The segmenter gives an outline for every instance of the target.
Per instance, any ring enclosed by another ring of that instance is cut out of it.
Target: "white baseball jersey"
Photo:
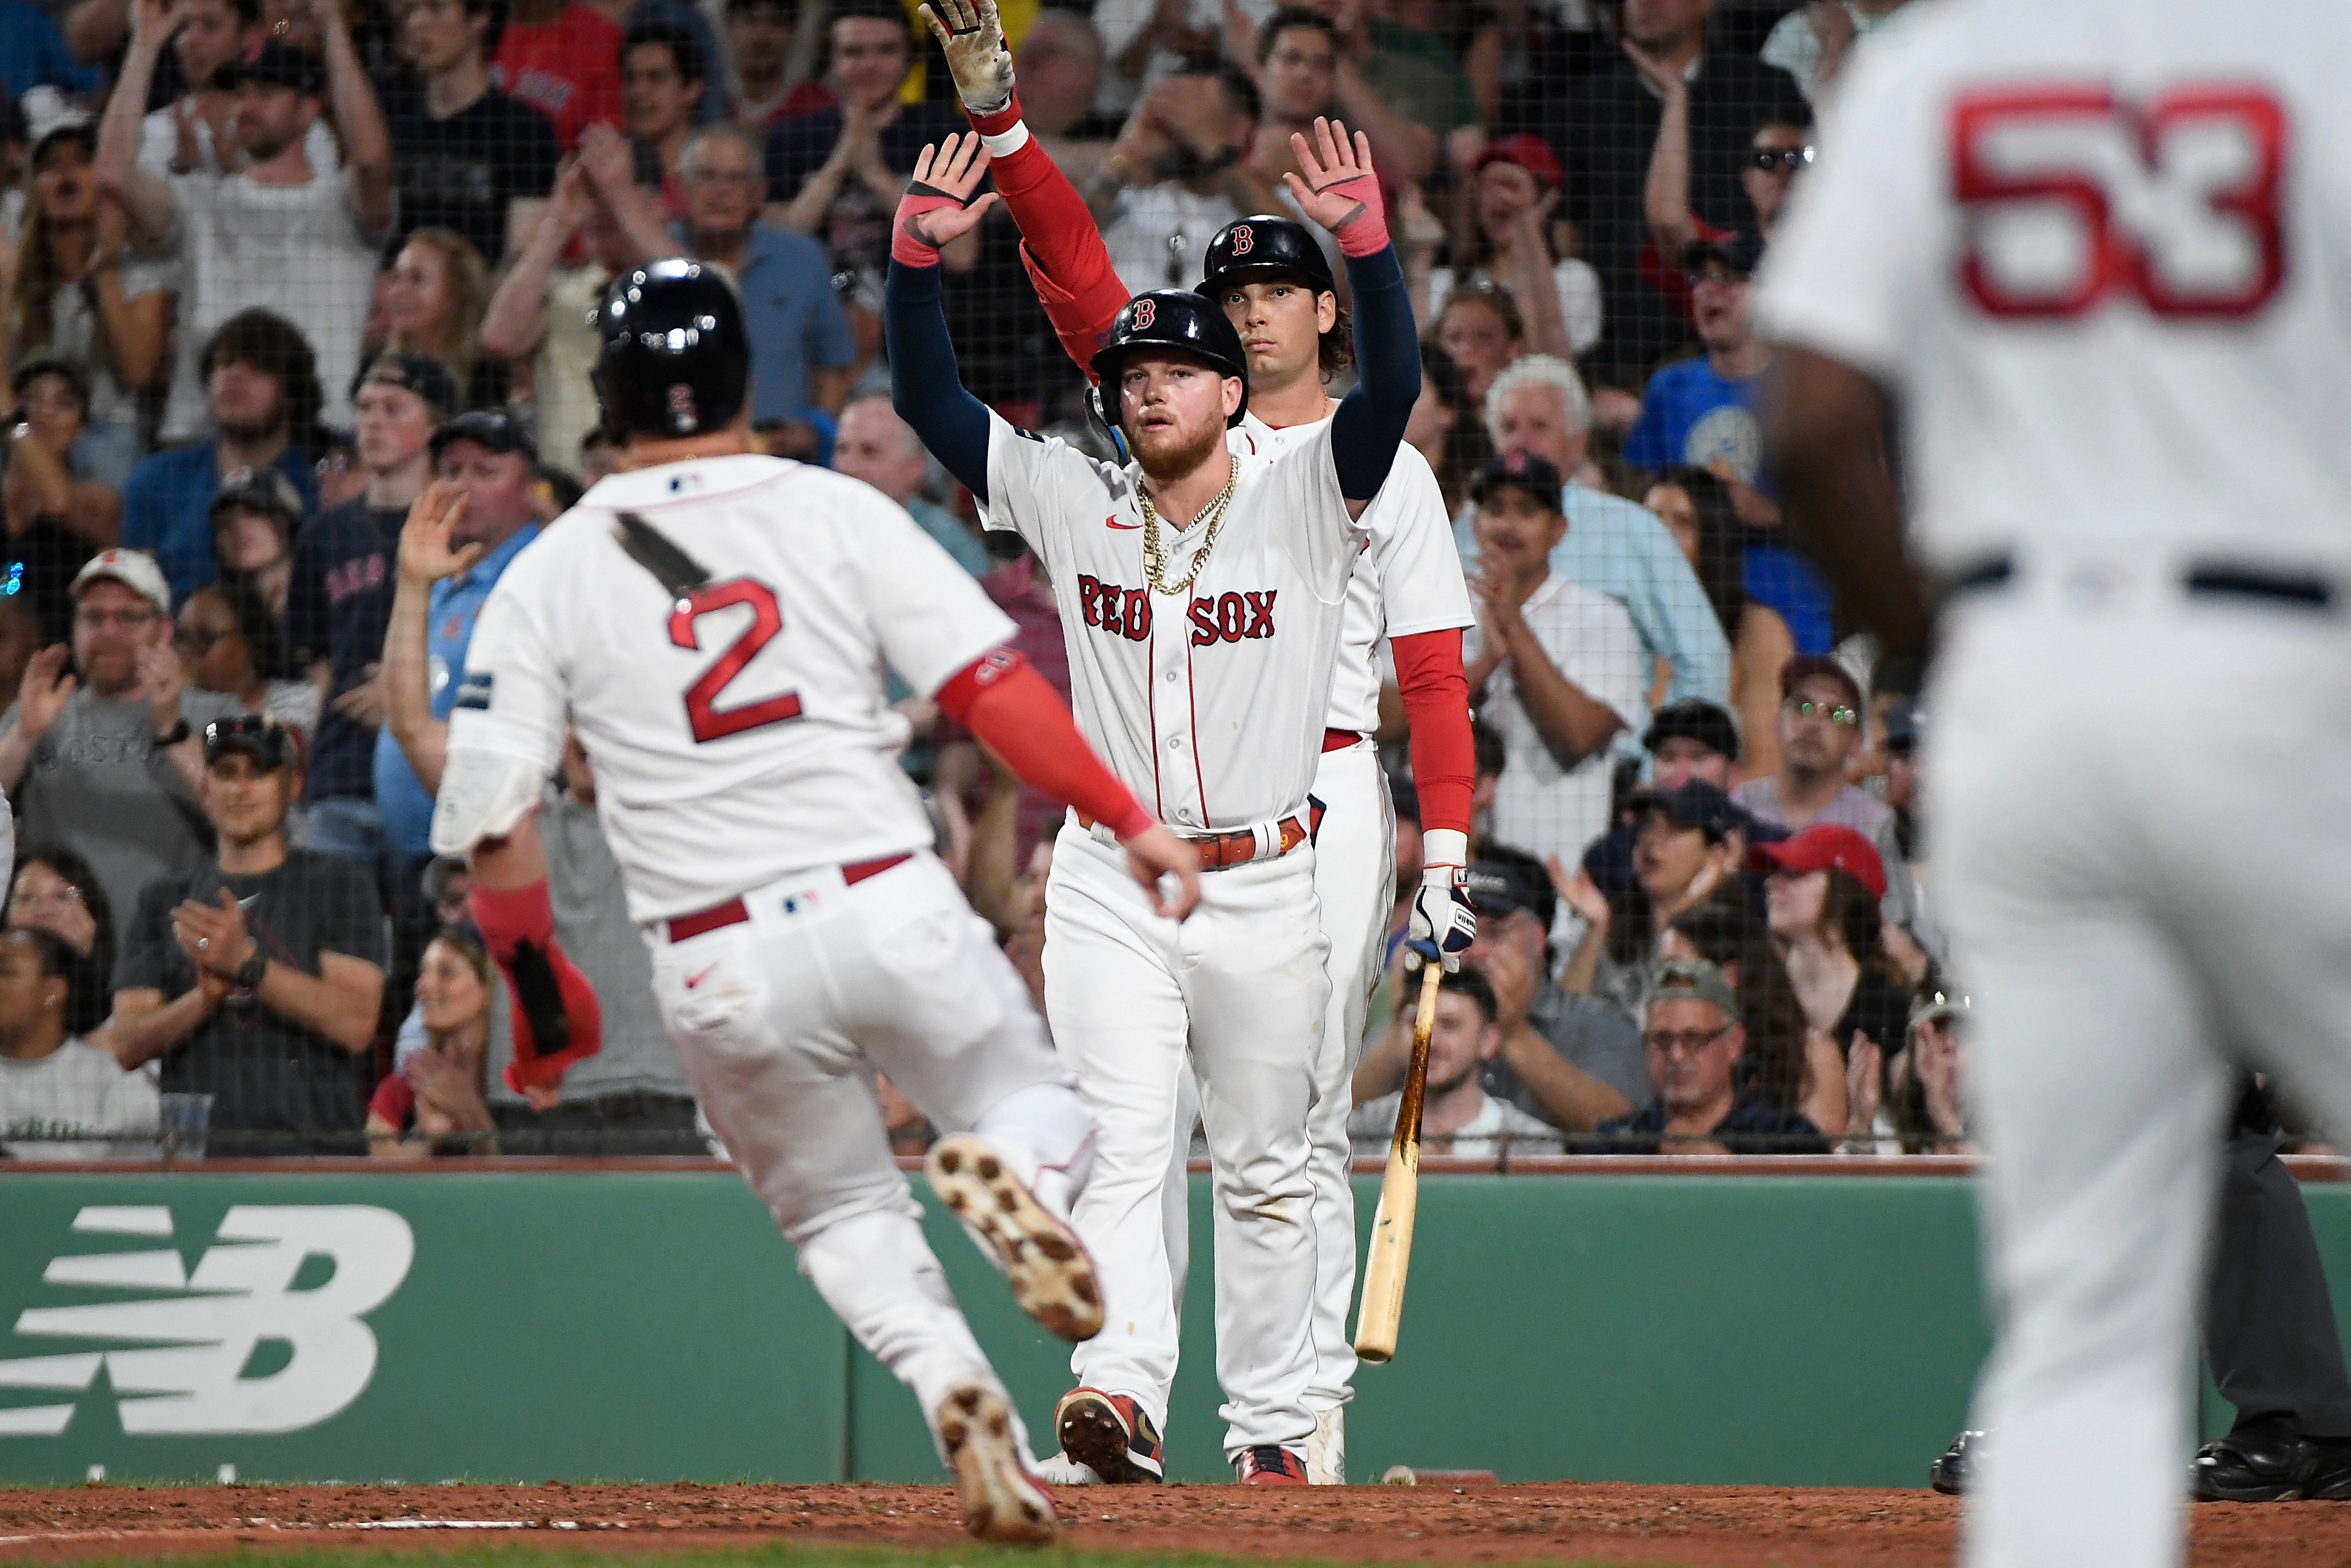
[[[2350,554],[2351,447],[2341,428],[2351,329],[2351,108],[2341,81],[2351,50],[2351,10],[2337,0],[2271,0],[2252,8],[2147,5],[2134,0],[1956,0],[1872,41],[1843,84],[1814,167],[1798,182],[1758,284],[1758,318],[1770,334],[1865,371],[1903,393],[1915,547],[1942,568],[2040,543],[2123,544],[2179,555],[2343,564]]]
[[[642,922],[690,913],[798,870],[870,860],[929,846],[935,833],[896,758],[907,731],[884,697],[884,662],[922,695],[1012,637],[1013,624],[901,507],[862,482],[768,456],[733,455],[661,465],[606,477],[507,568],[481,611],[451,724],[451,754],[475,747],[551,769],[560,753],[568,713],[597,771],[599,816],[624,874],[632,917]],[[622,510],[638,515],[705,569],[709,581],[681,601],[622,549],[614,519]]]
[[[1210,558],[1183,601],[1152,592],[1145,579],[1137,467],[1099,463],[1064,443],[1019,431],[991,413],[987,526],[1016,531],[1047,563],[1069,646],[1073,711],[1081,732],[1154,816],[1181,831],[1230,831],[1285,817],[1304,806],[1317,766],[1350,575],[1364,537],[1339,490],[1327,422],[1278,453],[1236,460],[1237,483]],[[1161,523],[1170,580],[1185,575],[1207,536],[1205,520],[1182,530]]]
[[[1368,537],[1351,576],[1325,725],[1331,728],[1368,734],[1377,727],[1382,671],[1376,650],[1381,638],[1472,626],[1475,619],[1440,486],[1423,455],[1409,444],[1400,444],[1388,479],[1357,522]],[[1276,429],[1249,413],[1228,441],[1237,455],[1278,452],[1328,424],[1328,419]]]

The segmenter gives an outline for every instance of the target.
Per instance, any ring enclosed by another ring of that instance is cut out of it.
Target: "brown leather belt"
[[[1252,831],[1241,831],[1188,838],[1185,841],[1197,852],[1201,872],[1212,872],[1251,862],[1258,858],[1258,841]],[[1294,816],[1281,820],[1277,825],[1280,837],[1277,856],[1285,855],[1310,837],[1309,830]]]
[[[666,922],[665,939],[674,944],[747,921],[750,915],[742,899],[738,897]],[[853,885],[913,859],[910,852],[841,866],[840,870],[844,884]]]
[[[1321,749],[1325,753],[1351,747],[1363,739],[1359,732],[1334,727],[1326,727]]]

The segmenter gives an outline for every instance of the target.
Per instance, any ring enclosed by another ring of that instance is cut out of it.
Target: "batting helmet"
[[[1116,384],[1126,360],[1137,352],[1154,350],[1176,350],[1203,361],[1224,377],[1239,379],[1243,384],[1242,401],[1228,419],[1228,427],[1239,424],[1247,406],[1247,366],[1239,334],[1222,312],[1196,292],[1164,288],[1135,296],[1120,310],[1110,331],[1108,342],[1092,356],[1092,369],[1104,390],[1105,413],[1117,414],[1121,408]]]
[[[1337,292],[1330,261],[1305,225],[1290,218],[1259,214],[1229,224],[1217,233],[1206,251],[1204,278],[1196,291],[1212,299],[1228,286],[1276,275],[1292,277],[1307,282],[1317,292]]]
[[[592,376],[606,429],[620,438],[631,434],[673,438],[719,431],[734,421],[745,405],[751,356],[742,308],[733,287],[713,269],[693,260],[674,257],[653,261],[622,274],[611,283],[595,321],[601,345]]]

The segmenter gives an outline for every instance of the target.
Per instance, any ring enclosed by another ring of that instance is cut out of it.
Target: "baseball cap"
[[[406,350],[386,350],[371,362],[362,372],[356,386],[381,384],[402,388],[417,395],[428,405],[437,419],[444,419],[460,405],[461,396],[454,376],[444,364],[428,355]]]
[[[1473,172],[1494,163],[1508,162],[1526,170],[1554,193],[1563,187],[1562,167],[1550,145],[1536,134],[1519,132],[1491,141],[1475,162]]]
[[[1691,778],[1669,790],[1643,789],[1633,796],[1628,803],[1636,819],[1654,811],[1662,811],[1676,827],[1701,830],[1710,842],[1719,843],[1734,830],[1743,825],[1742,814],[1721,789],[1704,779]]]
[[[534,439],[519,422],[503,411],[477,409],[460,414],[439,426],[429,440],[431,456],[436,464],[448,446],[461,441],[471,442],[494,454],[521,452],[535,467],[539,461]]]
[[[1480,915],[1503,915],[1521,908],[1535,915],[1547,932],[1556,913],[1557,894],[1542,864],[1532,856],[1508,847],[1489,844],[1463,872],[1464,888]]]
[[[258,768],[272,772],[293,765],[299,750],[293,734],[268,713],[240,715],[214,720],[204,725],[203,756],[207,766],[225,756],[241,753],[251,758]]]
[[[1758,235],[1741,232],[1713,239],[1697,239],[1685,244],[1680,254],[1680,266],[1685,272],[1696,273],[1711,265],[1718,265],[1740,277],[1750,277],[1760,267],[1765,250],[1765,241]]]
[[[1845,691],[1847,702],[1857,709],[1862,706],[1863,695],[1859,682],[1840,661],[1827,654],[1800,654],[1789,660],[1783,667],[1781,681],[1783,697],[1792,695],[1800,682],[1816,677],[1833,680]]]
[[[142,551],[117,547],[98,553],[80,568],[70,583],[69,593],[77,601],[87,585],[100,579],[113,580],[150,601],[161,612],[168,616],[172,611],[170,586],[152,556]]]
[[[1844,871],[1864,884],[1875,899],[1884,900],[1887,879],[1878,851],[1864,834],[1850,827],[1832,822],[1817,822],[1781,842],[1755,844],[1748,852],[1749,870],[1766,873],[1776,871],[1799,873],[1833,869]]]
[[[299,93],[314,96],[320,94],[324,84],[324,68],[318,57],[272,38],[249,57],[224,63],[214,73],[213,84],[216,89],[234,90],[246,81],[289,88]]]
[[[1483,506],[1496,491],[1508,487],[1520,489],[1552,510],[1561,507],[1564,482],[1558,467],[1547,459],[1531,453],[1515,452],[1488,459],[1473,477],[1470,492],[1473,504]]]
[[[90,392],[88,376],[80,366],[70,359],[46,351],[27,355],[16,365],[10,376],[10,391],[21,399],[26,387],[37,377],[53,374],[64,377],[73,388],[84,408],[88,407]]]
[[[299,528],[306,511],[300,494],[282,471],[273,466],[235,468],[225,476],[208,511],[211,523],[217,528],[225,515],[232,509],[246,509],[262,512],[278,518],[285,526],[289,538]]]
[[[1662,960],[1654,969],[1645,1011],[1662,1002],[1694,999],[1714,1005],[1730,1020],[1736,1021],[1740,1014],[1735,989],[1716,965],[1702,958]]]
[[[1921,992],[1915,996],[1908,1013],[1907,1029],[1914,1033],[1924,1023],[1966,1016],[1972,1009],[1969,995],[1947,985],[1930,992]]]
[[[1654,754],[1664,741],[1677,738],[1693,739],[1725,758],[1737,758],[1740,744],[1735,721],[1721,706],[1701,698],[1687,698],[1656,710],[1643,737],[1643,747]]]

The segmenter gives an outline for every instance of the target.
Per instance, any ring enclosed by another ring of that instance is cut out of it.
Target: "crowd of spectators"
[[[604,1050],[555,1090],[511,1085],[508,1000],[467,920],[463,866],[431,859],[426,830],[472,620],[506,564],[616,464],[597,427],[590,315],[614,275],[655,255],[695,255],[735,281],[751,329],[753,429],[769,454],[832,465],[897,499],[1015,621],[1024,653],[1067,685],[1059,623],[1042,564],[977,521],[889,402],[879,312],[889,217],[922,147],[964,124],[935,45],[899,0],[0,0],[0,350],[16,409],[1,430],[0,768],[24,848],[0,950],[0,1129],[16,1153],[86,1155],[156,1120],[158,1093],[210,1093],[214,1149],[380,1153],[701,1148],[691,1090],[664,1042],[577,746],[542,803],[559,934],[603,998]],[[1004,0],[1028,124],[1081,192],[1130,289],[1193,284],[1211,235],[1245,214],[1292,212],[1290,133],[1331,114],[1370,134],[1424,339],[1425,385],[1407,435],[1440,479],[1477,611],[1463,650],[1479,722],[1476,949],[1440,1009],[1426,1133],[1437,1152],[1961,1148],[1962,998],[1948,981],[1913,816],[1917,681],[1841,633],[1821,577],[1786,538],[1753,408],[1772,353],[1748,324],[1746,294],[1844,60],[1900,16],[1902,0]],[[1040,994],[1042,883],[1059,810],[901,687],[907,771],[935,804],[942,852]],[[946,252],[949,318],[966,381],[1016,423],[1099,441],[1000,210]],[[1354,1084],[1367,1150],[1392,1127],[1406,1028],[1392,967]],[[1397,764],[1399,889],[1419,868],[1399,701],[1379,737]]]

